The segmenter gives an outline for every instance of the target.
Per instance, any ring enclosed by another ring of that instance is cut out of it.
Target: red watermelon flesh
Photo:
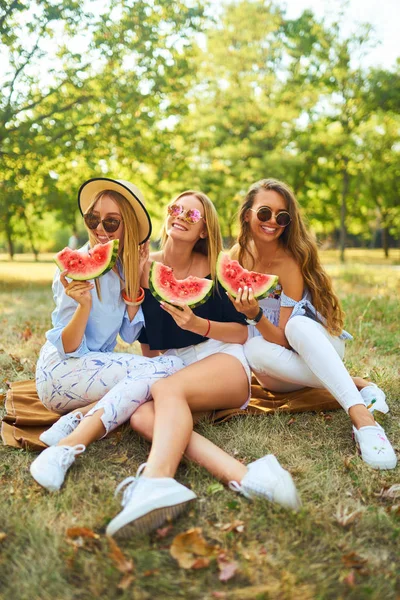
[[[240,265],[238,261],[230,259],[226,253],[222,252],[218,255],[217,266],[217,277],[219,281],[224,288],[231,296],[236,297],[239,288],[243,289],[245,285],[252,288],[255,298],[261,299],[268,295],[268,292],[278,284],[278,277],[274,275],[270,275],[246,270]]]
[[[152,294],[160,301],[165,301],[171,304],[181,303],[194,308],[200,305],[206,301],[211,293],[213,285],[213,281],[209,279],[190,276],[182,280],[176,279],[173,273],[173,269],[159,262],[154,261],[151,265],[149,277],[149,287]]]
[[[83,281],[97,278],[112,269],[116,261],[118,254],[119,240],[115,239],[103,244],[98,244],[88,250],[88,252],[83,252],[66,247],[55,255],[54,260],[61,271],[67,270],[66,276],[74,280]]]

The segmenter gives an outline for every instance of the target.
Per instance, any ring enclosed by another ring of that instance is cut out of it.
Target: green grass
[[[400,482],[399,469],[385,472],[372,471],[356,456],[348,419],[342,410],[326,415],[308,413],[292,416],[242,417],[217,427],[202,421],[198,430],[246,463],[268,452],[276,453],[282,465],[292,472],[305,505],[299,514],[290,514],[276,506],[260,502],[251,503],[227,489],[212,485],[216,481],[198,466],[183,462],[178,471],[177,480],[190,485],[200,498],[189,513],[175,522],[167,536],[134,537],[120,545],[125,557],[134,561],[134,580],[125,592],[117,589],[122,576],[110,554],[109,544],[103,533],[107,523],[119,509],[119,501],[112,496],[117,483],[146,459],[149,445],[126,428],[112,437],[92,445],[70,472],[62,492],[53,496],[38,487],[27,470],[35,454],[0,446],[0,530],[6,537],[0,535],[0,598],[5,600],[140,599],[177,598],[199,600],[216,598],[247,599],[396,599],[400,591],[398,568],[400,537],[400,499],[386,499],[380,496],[381,489]],[[400,439],[398,389],[399,269],[382,260],[378,269],[367,265],[375,264],[375,252],[364,253],[361,263],[350,261],[345,267],[332,262],[332,255],[323,255],[347,314],[346,328],[356,336],[348,346],[346,363],[351,373],[371,378],[385,389],[392,412],[382,420],[389,436],[399,451]],[[50,321],[52,302],[50,283],[54,268],[52,264],[1,260],[0,265],[0,388],[5,388],[5,380],[33,378],[36,359]],[[168,551],[174,536],[192,527],[201,527],[205,538],[212,544],[219,544],[238,564],[238,572],[228,583],[219,582],[215,560],[207,568],[187,571],[179,567]],[[87,527],[100,535],[95,539],[68,539],[66,529],[78,526]],[[346,528],[337,521],[345,510],[358,511],[356,520]],[[243,532],[224,532],[220,526],[240,519],[244,524]],[[25,340],[22,333],[29,327],[33,335]],[[133,351],[122,344],[118,348]]]

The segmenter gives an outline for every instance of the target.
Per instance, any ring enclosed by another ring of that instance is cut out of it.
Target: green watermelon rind
[[[154,279],[156,275],[155,272],[158,264],[164,267],[165,265],[156,261],[153,261],[150,268],[149,279],[149,288],[153,296],[160,302],[166,302],[176,307],[181,308],[173,303],[167,296],[167,294],[162,295],[162,291],[161,291],[155,287],[156,285],[153,279]],[[204,280],[210,283],[209,289],[206,292],[202,297],[197,299],[193,302],[180,302],[186,305],[193,309],[203,304],[207,301],[211,294],[213,290],[213,280]]]
[[[232,296],[236,298],[237,294],[237,290],[235,290],[225,281],[221,270],[222,264],[224,260],[233,261],[225,252],[220,252],[220,253],[217,259],[216,270],[218,280],[222,287]],[[278,276],[265,274],[265,275],[271,279],[268,282],[268,287],[263,289],[262,293],[255,293],[254,297],[259,300],[267,297],[271,290],[271,289],[275,288],[279,280]]]
[[[111,270],[114,266],[118,257],[119,241],[118,239],[114,239],[107,243],[107,245],[112,242],[111,252],[107,260],[101,267],[99,264],[99,268],[93,271],[88,274],[82,275],[77,275],[72,272],[67,272],[66,277],[75,281],[83,281],[92,280],[104,275]],[[64,271],[65,267],[62,263],[57,257],[59,253],[53,257],[56,264],[60,271]],[[82,256],[85,256],[85,253],[82,253]]]

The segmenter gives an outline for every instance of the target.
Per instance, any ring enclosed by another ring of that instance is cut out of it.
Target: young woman
[[[272,179],[264,179],[252,185],[240,209],[240,234],[232,255],[247,269],[278,275],[280,284],[265,300],[256,301],[251,288],[241,290],[236,300],[232,299],[237,310],[244,314],[250,327],[249,338],[245,346],[245,353],[253,372],[264,387],[273,391],[286,392],[308,386],[328,389],[348,414],[352,422],[354,436],[363,460],[373,468],[390,470],[396,466],[397,458],[381,426],[377,424],[367,405],[387,413],[388,409],[383,391],[361,378],[351,378],[343,364],[345,340],[352,337],[343,330],[343,313],[328,276],[320,263],[316,245],[305,227],[294,194],[286,184]]]
[[[146,325],[146,341],[150,352],[163,352],[164,357],[180,357],[186,368],[162,381],[153,384],[151,391],[154,402],[138,410],[131,420],[132,426],[143,435],[154,438],[147,464],[139,468],[140,477],[129,477],[118,486],[117,490],[127,486],[123,496],[123,511],[107,526],[108,535],[127,532],[126,524],[137,530],[146,531],[156,528],[166,519],[180,513],[196,496],[192,491],[175,481],[174,475],[184,452],[247,497],[260,496],[297,510],[300,503],[291,475],[281,467],[272,454],[253,462],[247,467],[201,436],[193,432],[192,412],[246,406],[249,398],[250,371],[241,346],[247,338],[247,328],[241,315],[236,311],[215,279],[215,265],[222,243],[216,210],[208,197],[201,192],[187,191],[179,195],[169,206],[162,238],[162,250],[153,255],[152,259],[172,267],[176,278],[180,280],[189,276],[210,277],[215,281],[215,291],[205,303],[193,311],[185,305],[175,306],[155,300],[148,288],[148,270],[144,274],[145,300],[142,306]]]
[[[102,178],[86,181],[79,190],[78,202],[89,236],[89,244],[82,249],[114,239],[119,239],[119,254],[116,266],[93,283],[89,281],[67,281],[64,272],[57,271],[52,285],[56,307],[52,315],[53,328],[46,333],[47,341],[41,351],[37,366],[36,381],[38,395],[46,407],[63,415],[41,438],[48,446],[31,465],[31,473],[37,482],[52,492],[61,488],[67,470],[88,444],[102,437],[127,420],[138,406],[149,398],[151,384],[161,378],[171,374],[183,366],[179,358],[172,356],[161,356],[153,359],[131,354],[113,352],[118,334],[128,343],[135,342],[144,322],[141,306],[144,295],[138,292],[141,274],[148,257],[148,239],[151,232],[151,220],[145,208],[140,190],[128,182]]]

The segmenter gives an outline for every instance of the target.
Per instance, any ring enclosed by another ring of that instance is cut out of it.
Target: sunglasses
[[[198,209],[189,209],[185,210],[182,205],[176,204],[171,204],[167,209],[168,215],[175,218],[178,217],[182,218],[185,221],[190,224],[194,224],[198,223],[201,219],[205,220]]]
[[[99,216],[92,213],[88,213],[83,216],[86,226],[91,230],[95,230],[98,226],[101,223],[106,233],[113,233],[117,231],[122,221],[121,219],[116,218],[112,217],[108,217],[102,220]]]
[[[291,218],[290,213],[284,210],[274,213],[270,207],[266,206],[263,206],[256,210],[252,208],[248,209],[256,213],[258,220],[262,222],[266,222],[270,220],[273,215],[278,226],[282,227],[286,227],[291,222]]]

